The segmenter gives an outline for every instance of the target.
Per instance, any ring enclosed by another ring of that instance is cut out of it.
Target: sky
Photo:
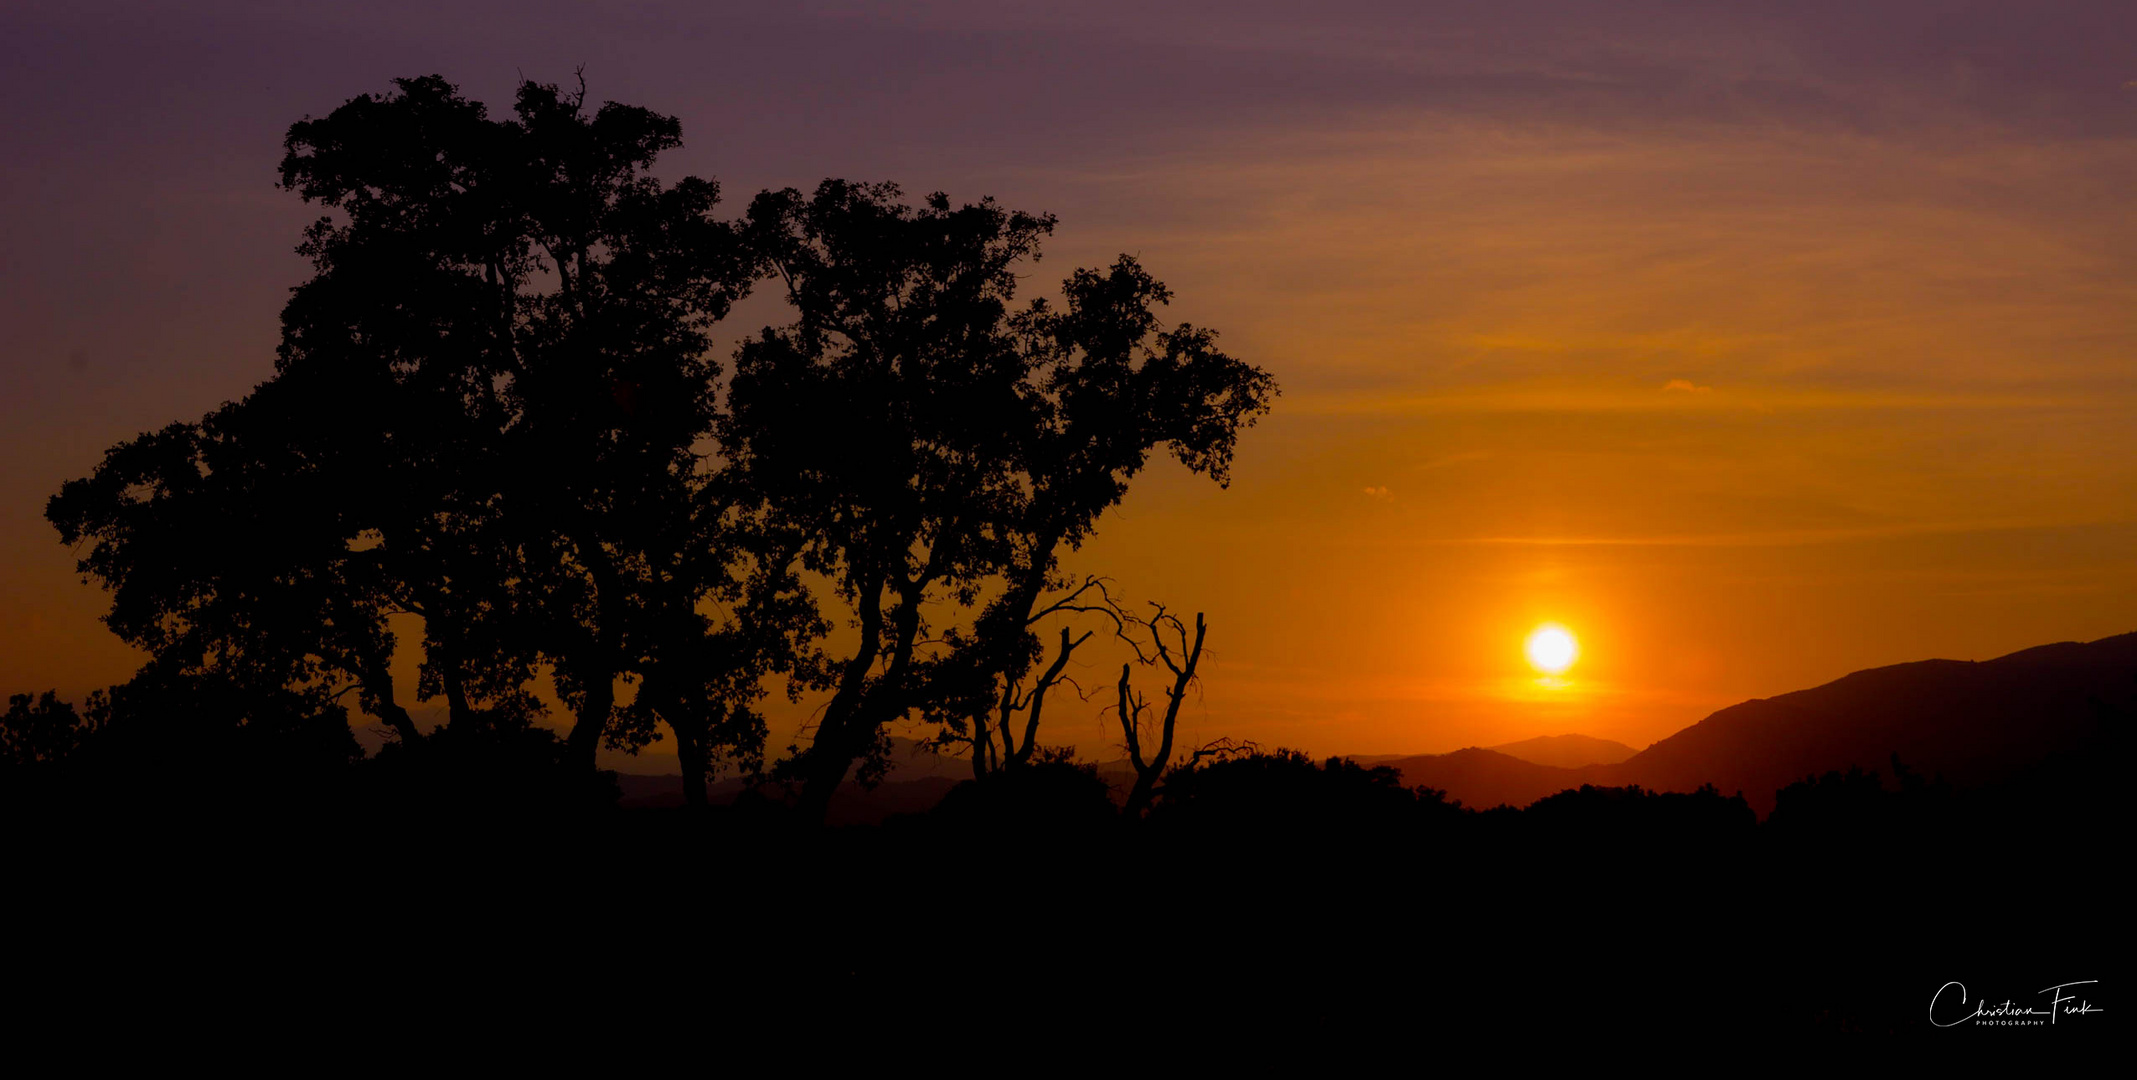
[[[1226,349],[1275,373],[1284,396],[1242,445],[1229,490],[1165,466],[1145,475],[1071,567],[1109,575],[1123,594],[1209,615],[1211,656],[1181,722],[1189,744],[1223,735],[1332,755],[1434,752],[1574,731],[1644,746],[1729,703],[1815,685],[1865,667],[1933,657],[1984,659],[2033,645],[2137,631],[2137,4],[2065,3],[941,3],[42,3],[0,7],[0,372],[0,690],[81,693],[125,678],[141,660],[98,623],[104,601],[42,518],[44,500],[118,441],[242,396],[271,373],[281,303],[307,270],[293,249],[313,211],[273,185],[287,125],[403,76],[438,73],[501,108],[520,77],[566,82],[582,66],[592,95],[678,116],[686,141],[657,171],[717,177],[737,214],[752,192],[842,175],[1059,214],[1062,224],[1026,283],[1036,295],[1074,269],[1131,252],[1178,294],[1168,317],[1218,328]],[[1538,681],[1521,641],[1547,621],[1577,635],[1581,659],[1558,680]],[[1049,741],[1117,755],[1097,699],[1064,710]],[[738,336],[778,314],[755,300],[729,323]],[[1095,655],[1078,677],[1098,689],[1119,660]]]

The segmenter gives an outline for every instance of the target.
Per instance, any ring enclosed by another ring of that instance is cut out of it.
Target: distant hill
[[[1545,796],[1586,783],[1604,783],[1597,773],[1606,765],[1574,769],[1538,764],[1492,750],[1472,747],[1446,754],[1422,755],[1377,762],[1400,770],[1406,784],[1440,789],[1469,807],[1484,808],[1500,805],[1524,806]]]
[[[1494,752],[1535,764],[1564,768],[1578,768],[1589,765],[1614,764],[1625,761],[1639,752],[1632,747],[1615,741],[1578,734],[1564,734],[1553,736],[1545,736],[1484,748]]]
[[[1690,790],[1709,782],[1726,792],[1741,791],[1760,814],[1770,812],[1776,790],[1805,776],[1855,765],[1890,774],[1889,757],[1895,752],[1910,769],[1968,788],[2012,780],[2050,758],[2106,737],[2108,726],[2137,716],[2137,633],[2090,642],[2041,646],[1985,662],[1929,660],[1861,671],[1816,688],[1733,705],[1617,764],[1562,768],[1522,760],[1501,751],[1477,749],[1391,760],[1408,782],[1438,788],[1472,806],[1520,805],[1579,784],[1639,785],[1655,790]]]
[[[2046,645],[1983,662],[1929,660],[1861,671],[1820,687],[1734,705],[1656,744],[1617,767],[1625,781],[1665,790],[1684,790],[1710,781],[1727,791],[1740,789],[1762,814],[1771,808],[1775,789],[1813,773],[1855,765],[1889,772],[1888,757],[1895,752],[1915,772],[1939,774],[1959,786],[1978,786],[2009,780],[2052,756],[2102,736],[2105,725],[2137,715],[2137,633],[2090,642]]]

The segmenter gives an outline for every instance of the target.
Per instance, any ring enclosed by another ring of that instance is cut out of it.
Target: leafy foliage
[[[797,317],[789,325],[767,330],[740,348],[722,439],[739,481],[771,521],[801,539],[804,566],[827,579],[860,635],[854,652],[820,662],[818,685],[833,691],[810,750],[794,767],[820,803],[854,764],[878,755],[885,723],[919,710],[965,738],[1030,672],[1041,654],[1033,624],[1049,611],[1041,596],[1062,582],[1058,558],[1082,543],[1160,446],[1195,471],[1225,483],[1238,433],[1268,408],[1276,389],[1269,374],[1218,351],[1213,333],[1187,325],[1161,330],[1154,310],[1172,295],[1126,255],[1105,271],[1078,270],[1064,283],[1065,304],[1014,304],[1018,263],[1035,259],[1054,219],[1007,210],[989,201],[955,207],[939,192],[911,207],[895,187],[832,180],[807,197],[794,190],[761,194],[750,208],[748,232],[784,284]]]

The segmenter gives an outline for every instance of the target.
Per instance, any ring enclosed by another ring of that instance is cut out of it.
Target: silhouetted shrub
[[[1458,817],[1461,811],[1438,791],[1406,788],[1397,769],[1363,766],[1346,758],[1330,758],[1318,765],[1302,751],[1280,749],[1271,753],[1254,753],[1172,770],[1159,788],[1150,820],[1174,828],[1262,834],[1302,831],[1397,829]]]
[[[613,772],[586,773],[571,764],[567,744],[552,731],[523,724],[503,724],[485,727],[441,728],[414,744],[389,743],[361,767],[366,799],[375,809],[390,813],[416,813],[482,817],[539,816],[589,809],[613,808],[622,795]]]
[[[1094,765],[1043,759],[961,783],[951,790],[932,813],[933,824],[960,830],[976,829],[988,832],[1057,834],[1088,831],[1111,824],[1118,816],[1107,787]]]
[[[1758,819],[1741,793],[1726,797],[1710,784],[1690,793],[1649,791],[1638,786],[1604,787],[1585,785],[1541,799],[1520,814],[1520,828],[1532,837],[1576,841],[1599,846],[1599,851],[1625,845],[1715,845],[1744,842],[1754,834]]]
[[[66,756],[67,790],[54,796],[76,808],[111,814],[154,814],[182,811],[258,810],[338,804],[347,794],[343,786],[362,752],[348,726],[346,709],[326,696],[280,688],[261,690],[213,676],[182,674],[152,663],[129,682],[92,696],[78,732],[79,742]]]
[[[1901,845],[1916,853],[1960,841],[1972,829],[1969,823],[1999,800],[1991,796],[1970,807],[1941,776],[1930,779],[1908,769],[1895,753],[1890,759],[1893,779],[1887,783],[1878,771],[1852,766],[1844,772],[1835,770],[1801,780],[1776,792],[1776,807],[1767,824],[1770,834],[1784,843],[1813,844],[1825,850],[1888,850]]]
[[[14,770],[56,765],[72,756],[97,729],[93,717],[86,723],[71,703],[58,700],[56,692],[48,690],[34,698],[27,693],[9,697],[9,708],[0,720],[0,769]]]

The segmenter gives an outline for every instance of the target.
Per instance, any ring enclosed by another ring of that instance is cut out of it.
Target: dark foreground
[[[192,808],[110,815],[16,806],[7,912],[23,945],[9,977],[33,1005],[173,1022],[199,1036],[199,1022],[236,1017],[286,1033],[364,1025],[457,1033],[688,1021],[713,1057],[723,1039],[755,1040],[765,1022],[843,1033],[892,1032],[910,1048],[1070,1038],[1342,1040],[1424,1059],[1443,1041],[1601,1039],[1620,1046],[1698,1036],[1761,1040],[1897,1034],[1952,1048],[1993,1044],[2043,1052],[2120,1030],[2119,867],[2125,834],[2106,797],[2022,788],[1973,795],[1838,776],[1800,787],[1763,823],[1736,798],[1586,789],[1519,811],[1471,812],[1395,785],[1380,771],[1268,757],[1180,784],[1144,821],[1120,821],[1063,772],[1047,785],[963,789],[939,810],[873,827],[809,828],[764,802],[695,812],[392,805]],[[2049,1009],[2045,988],[2078,981],[2055,1015],[1972,1016],[1974,1002]]]

